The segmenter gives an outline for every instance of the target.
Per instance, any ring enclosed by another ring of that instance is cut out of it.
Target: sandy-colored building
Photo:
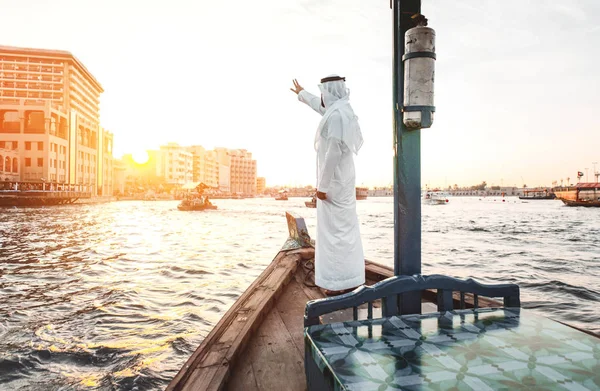
[[[19,181],[20,176],[19,175],[20,170],[19,165],[19,154],[17,150],[13,148],[13,142],[0,141],[0,189],[4,189],[1,183],[2,181],[9,182],[15,182]]]
[[[252,159],[252,154],[244,149],[237,149],[215,148],[219,165],[219,182],[225,182],[228,173],[229,191],[233,194],[240,194],[251,195],[256,194],[256,161]]]
[[[266,178],[264,177],[257,177],[256,180],[256,190],[257,194],[262,194],[265,192],[266,188]]]
[[[99,98],[103,90],[101,85],[79,60],[69,52],[64,51],[0,46],[0,141],[17,153],[18,180],[25,182],[47,182],[61,184],[82,184],[94,194],[112,194],[112,155],[113,135],[100,127],[99,112]]]
[[[173,185],[184,185],[193,182],[193,155],[185,148],[176,143],[169,143],[166,145],[160,146],[160,152],[157,156],[157,171],[159,176],[163,177],[165,183]]]
[[[219,170],[217,160],[217,155],[215,151],[207,150],[203,147],[199,145],[190,146],[186,148],[193,155],[193,182],[201,182],[213,188],[219,188],[219,175],[218,177]]]
[[[113,158],[112,167],[113,165],[113,194],[118,195],[124,195],[126,191],[127,169],[126,163],[121,159],[117,159]]]
[[[231,193],[231,180],[230,176],[231,168],[231,158],[228,149],[220,147],[213,149],[216,156],[217,168],[217,172],[219,187],[220,192]]]
[[[231,188],[231,193],[238,193],[250,195],[256,194],[256,181],[257,175],[256,160],[252,160],[252,154],[245,149],[229,150],[231,158],[231,170],[230,174]]]

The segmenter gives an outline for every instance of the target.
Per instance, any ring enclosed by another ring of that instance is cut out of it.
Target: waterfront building
[[[219,187],[219,169],[217,159],[217,155],[215,151],[206,150],[205,148],[199,145],[195,145],[187,148],[187,150],[192,153],[193,159],[193,182],[202,182],[208,186],[215,189]]]
[[[256,180],[256,190],[257,194],[262,194],[265,192],[266,188],[266,178],[262,177],[257,177]]]
[[[10,180],[25,182],[46,182],[58,184],[80,184],[94,195],[112,193],[112,157],[113,135],[100,126],[99,111],[99,98],[103,90],[101,85],[80,61],[67,51],[0,46],[0,149],[11,150]],[[0,173],[6,181],[6,163]]]
[[[157,172],[160,177],[164,178],[164,183],[171,185],[178,185],[182,186],[193,181],[193,155],[185,148],[176,143],[169,143],[166,145],[160,146],[160,150],[157,156]]]
[[[238,149],[234,150],[228,150],[231,157],[231,170],[230,175],[231,189],[231,193],[239,193],[247,195],[252,195],[256,194],[256,160],[252,160],[252,154],[244,149]]]

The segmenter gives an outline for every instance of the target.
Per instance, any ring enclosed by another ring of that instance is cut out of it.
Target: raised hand
[[[299,94],[304,88],[298,83],[296,79],[293,80],[294,88],[290,88],[290,90],[297,94]]]

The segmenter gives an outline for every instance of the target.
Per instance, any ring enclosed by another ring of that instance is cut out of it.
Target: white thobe
[[[342,141],[343,123],[339,112],[333,112],[327,121],[321,133],[317,156],[317,190],[327,194],[327,200],[317,199],[317,230],[315,260],[315,284],[329,290],[342,290],[355,287],[365,283],[365,264],[358,219],[356,211],[355,172],[353,153]],[[321,107],[321,99],[303,90],[297,95],[300,101],[307,104],[321,115],[325,114],[325,108]]]

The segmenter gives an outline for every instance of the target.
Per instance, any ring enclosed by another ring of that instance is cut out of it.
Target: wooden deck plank
[[[304,391],[306,388],[304,366],[303,362],[304,356],[297,349],[289,347],[295,343],[278,311],[271,311],[267,316],[250,344],[244,359],[250,361],[254,370],[256,382],[260,390],[275,390]]]
[[[393,276],[394,273],[392,268],[378,263],[367,260],[365,260],[365,272],[367,280],[369,280],[369,283],[373,282],[374,283]]]
[[[247,391],[260,391],[254,375],[254,371],[251,362],[248,358],[247,351],[242,356],[246,356],[238,360],[238,363],[232,370],[231,376],[225,385],[224,390],[236,391],[240,390]]]
[[[297,271],[294,277],[295,280],[301,287],[306,296],[311,300],[319,299],[325,297],[321,291],[318,287],[310,287],[305,285],[305,281],[307,282],[314,283],[314,275],[307,277],[307,271],[304,267],[302,263],[299,266]],[[307,262],[314,262],[314,259]]]
[[[304,353],[304,331],[303,320],[306,303],[310,300],[306,295],[301,287],[296,280],[292,280],[288,285],[276,304],[276,308],[280,316],[288,331],[292,337],[294,345],[302,357]]]
[[[219,368],[218,366],[213,366],[209,368],[198,368],[193,371],[190,376],[190,381],[186,385],[187,389],[192,390],[208,390],[208,385],[212,380],[215,376]]]

